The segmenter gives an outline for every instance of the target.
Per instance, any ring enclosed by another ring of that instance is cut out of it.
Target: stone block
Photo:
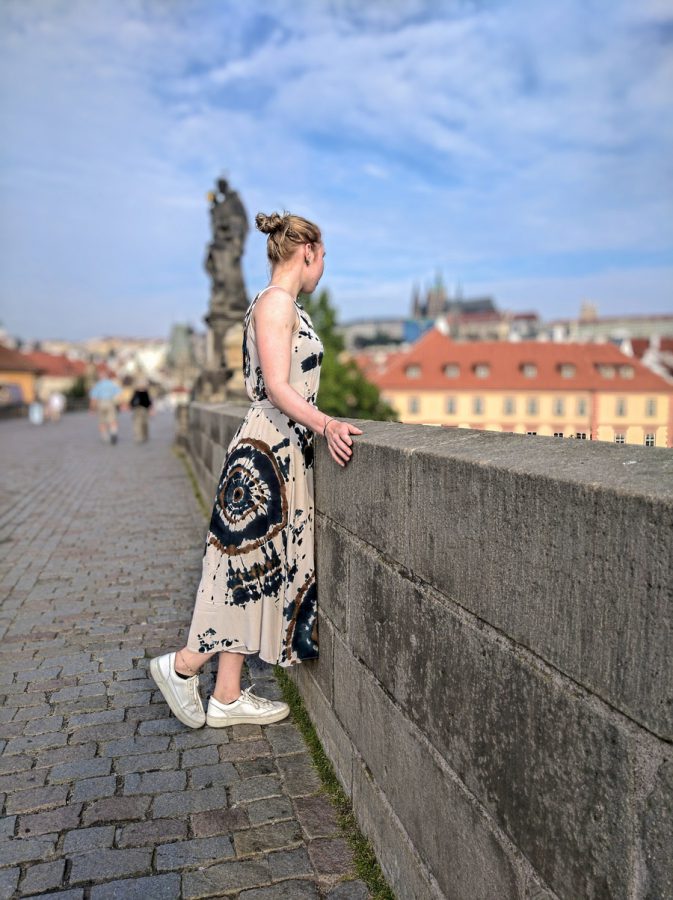
[[[347,583],[349,559],[348,546],[344,530],[323,514],[315,514],[315,559],[317,592],[319,600],[320,629],[323,615],[328,616],[342,634],[347,631],[347,608],[346,599],[342,590],[342,583]],[[320,642],[320,659],[322,655],[322,629],[319,634]]]
[[[228,862],[211,866],[202,871],[190,872],[184,874],[182,882],[183,900],[196,900],[200,898],[211,897],[270,883],[270,874],[268,863],[264,860],[233,860]]]
[[[205,790],[182,791],[175,793],[171,793],[160,795],[154,798],[152,810],[153,817],[166,817],[187,815],[192,812],[197,812],[211,809],[226,808],[227,802],[226,787],[220,786]]]
[[[294,879],[280,882],[271,886],[242,891],[238,896],[239,900],[317,900],[320,896],[317,886],[313,881]]]
[[[639,848],[642,860],[642,868],[644,876],[643,896],[649,898],[664,898],[673,897],[673,756],[669,753],[658,762],[652,784],[642,804],[639,827]]]
[[[230,836],[219,836],[215,837],[200,838],[156,846],[155,864],[157,871],[180,870],[193,867],[201,867],[235,856]]]
[[[301,829],[298,823],[292,819],[254,827],[247,830],[235,832],[233,837],[236,855],[239,856],[292,846],[302,841]]]
[[[151,900],[175,900],[180,897],[180,876],[176,874],[162,874],[130,879],[118,880],[92,887],[89,897],[93,900]]]
[[[631,741],[613,717],[582,698],[568,681],[541,668],[539,664],[432,591],[409,580],[366,548],[351,557],[351,595],[368,597],[367,609],[354,602],[351,611],[353,651],[397,702],[400,709],[432,743],[453,770],[553,888],[560,892],[562,887],[576,896],[590,895],[598,884],[610,885],[611,896],[620,897],[629,877],[626,835],[620,824],[628,817]],[[355,727],[359,698],[342,693],[336,712],[349,716]],[[371,767],[376,748],[359,743],[369,726],[364,712],[355,743]],[[349,673],[339,682],[344,691],[357,669],[340,657]]]
[[[659,736],[673,740],[673,666],[667,664],[673,639],[673,595],[670,575],[673,567],[673,500],[664,488],[665,464],[641,460],[657,470],[659,484],[640,466],[625,473],[620,447],[604,444],[584,448],[546,443],[538,447],[527,443],[525,455],[520,454],[524,437],[493,435],[458,451],[448,435],[434,445],[414,453],[411,459],[408,504],[408,549],[403,556],[395,556],[418,576],[534,652]]]
[[[184,840],[187,836],[187,823],[177,819],[154,819],[154,820],[132,823],[124,826],[117,840],[117,846],[120,848],[149,846],[153,847],[162,842],[173,840]]]
[[[82,882],[98,882],[127,875],[142,875],[151,869],[152,850],[128,849],[121,850],[113,849],[97,849],[97,850],[82,854],[75,854],[70,857],[71,861],[70,884],[76,884]]]
[[[23,896],[32,893],[42,893],[46,891],[62,887],[65,867],[65,859],[60,859],[55,861],[33,865],[28,868],[24,877],[21,883],[21,891]]]
[[[455,776],[370,675],[352,656],[339,639],[335,639],[335,703],[337,712],[357,746],[379,790],[383,792],[413,845],[422,849],[424,858],[442,889],[448,896],[496,898],[515,896],[516,878],[508,856],[496,838],[495,829]],[[444,827],[439,830],[437,822],[442,822]]]
[[[280,782],[280,778],[276,775],[270,775],[266,776],[257,776],[243,780],[232,785],[230,792],[231,801],[232,805],[253,800],[261,799],[282,794],[282,787]]]

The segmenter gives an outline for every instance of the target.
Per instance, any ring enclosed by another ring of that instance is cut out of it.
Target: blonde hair
[[[269,261],[273,264],[289,259],[294,253],[300,244],[309,243],[320,243],[322,239],[320,230],[317,225],[303,217],[284,212],[282,216],[276,212],[269,215],[258,213],[255,218],[256,227],[263,233],[268,234],[267,247],[267,254]]]

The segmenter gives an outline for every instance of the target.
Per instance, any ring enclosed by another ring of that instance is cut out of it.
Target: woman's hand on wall
[[[331,419],[326,426],[325,433],[330,453],[335,461],[341,466],[345,466],[352,456],[352,446],[353,442],[349,434],[363,434],[362,430],[350,423],[335,419]]]

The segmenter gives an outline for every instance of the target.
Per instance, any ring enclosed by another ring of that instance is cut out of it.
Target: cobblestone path
[[[355,879],[349,847],[340,835],[298,729],[288,720],[274,725],[190,730],[173,717],[147,672],[149,657],[176,648],[186,635],[199,577],[206,524],[180,460],[170,451],[174,428],[172,413],[161,413],[150,420],[151,440],[142,446],[132,443],[130,415],[122,413],[118,446],[100,443],[95,416],[80,413],[67,415],[60,423],[34,427],[25,420],[0,422],[2,465],[0,473],[0,634],[3,638],[0,662],[0,803],[0,898],[55,895],[69,899],[233,897],[248,900],[370,897],[365,884]],[[269,667],[258,663],[251,675],[260,693],[277,699],[280,692]],[[201,678],[205,701],[214,676],[208,671]]]

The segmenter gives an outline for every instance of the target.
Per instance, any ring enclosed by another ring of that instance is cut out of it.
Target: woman
[[[176,717],[189,727],[220,727],[249,722],[264,724],[280,721],[289,714],[288,704],[253,695],[251,688],[241,692],[240,680],[244,655],[257,653],[264,661],[286,667],[318,656],[314,545],[313,465],[314,431],[325,437],[333,461],[344,467],[352,455],[352,434],[362,434],[358,427],[326,415],[315,406],[324,348],[303,306],[296,299],[300,292],[312,293],[323,275],[325,251],[319,227],[298,215],[260,214],[256,218],[257,229],[267,234],[267,255],[271,265],[270,284],[255,297],[244,316],[243,363],[246,391],[253,404],[229,444],[218,486],[205,545],[202,572],[186,647],[151,660],[150,672]],[[216,684],[205,714],[198,687],[198,670],[214,653],[219,653]]]

